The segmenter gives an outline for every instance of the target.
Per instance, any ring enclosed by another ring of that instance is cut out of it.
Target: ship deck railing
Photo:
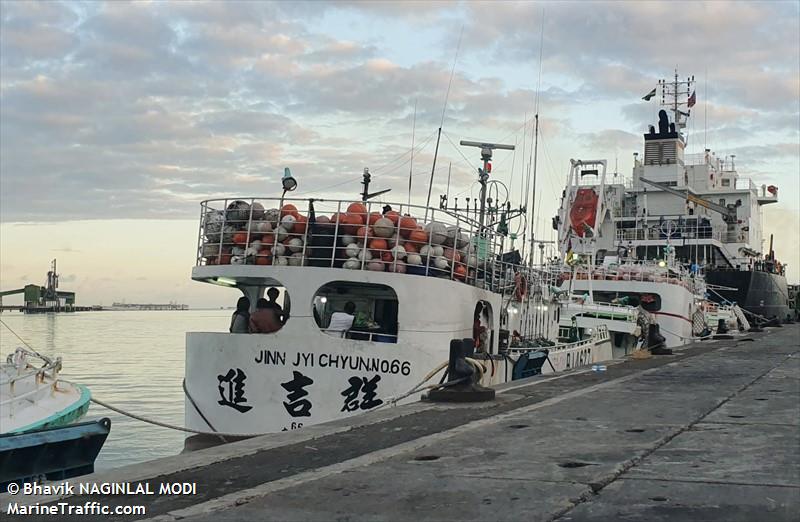
[[[201,203],[196,262],[197,266],[240,264],[264,265],[265,270],[277,264],[300,267],[307,266],[406,273],[410,275],[447,278],[506,295],[515,292],[523,279],[527,288],[554,282],[554,278],[545,270],[524,264],[521,259],[507,261],[510,242],[505,235],[497,232],[501,209],[491,208],[486,212],[486,225],[481,226],[472,209],[459,211],[399,203],[301,198],[240,197],[206,200]],[[398,215],[391,238],[363,235],[370,227],[352,219],[347,207],[358,202],[366,208],[365,223],[371,214],[382,214],[387,203]],[[408,253],[421,255],[421,265],[404,262],[394,249],[398,237],[400,246],[408,247]],[[438,234],[424,233],[425,241],[411,240],[414,230],[422,230],[426,225],[436,228]],[[286,215],[292,212],[299,216],[293,223],[280,226]],[[320,216],[327,216],[331,223],[320,223]],[[383,239],[387,244],[379,243],[371,244],[374,239]],[[279,226],[284,230],[291,225],[289,231],[276,233]],[[315,239],[325,239],[328,243],[321,244]],[[313,214],[314,224],[309,226],[309,219]]]
[[[562,273],[562,280],[572,277],[577,280],[584,280],[607,281],[663,282],[683,286],[692,292],[696,287],[696,280],[680,266],[661,265],[659,261],[649,260],[626,260],[620,263],[606,266],[596,266],[591,268],[583,265],[576,267],[573,271],[566,267]]]

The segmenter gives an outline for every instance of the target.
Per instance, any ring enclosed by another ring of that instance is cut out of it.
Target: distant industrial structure
[[[123,303],[115,302],[109,307],[105,308],[106,310],[119,311],[131,311],[135,310],[146,311],[184,310],[188,310],[189,306],[185,304],[181,304],[173,302],[164,304],[152,303],[136,304],[138,303]]]
[[[46,285],[27,284],[23,288],[0,292],[0,311],[11,310],[17,310],[26,313],[69,312],[93,310],[93,307],[78,307],[75,303],[75,292],[64,291],[58,290],[58,284],[59,276],[57,272],[57,260],[53,259],[51,265],[51,270],[47,272]],[[23,305],[3,305],[2,300],[4,296],[23,294]]]

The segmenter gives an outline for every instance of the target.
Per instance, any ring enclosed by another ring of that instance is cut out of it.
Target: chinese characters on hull
[[[307,417],[311,416],[311,412],[312,404],[308,398],[303,398],[310,394],[304,387],[309,386],[315,382],[310,378],[295,370],[293,373],[293,379],[280,385],[288,392],[287,399],[288,402],[282,402],[286,410],[292,417]]]
[[[246,404],[247,400],[244,394],[244,390],[246,375],[240,368],[235,369],[231,369],[224,375],[218,375],[218,390],[221,398],[217,403],[221,405],[230,407],[241,413],[249,411],[253,407]]]
[[[340,394],[345,397],[343,406],[340,412],[352,412],[359,409],[366,410],[376,407],[383,403],[381,399],[376,399],[376,393],[377,385],[381,378],[380,375],[376,375],[371,379],[364,377],[353,376],[348,379],[350,386]],[[359,395],[363,393],[363,397],[359,400]]]

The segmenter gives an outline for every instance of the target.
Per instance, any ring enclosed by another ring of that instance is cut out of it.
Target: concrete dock
[[[605,372],[580,371],[510,383],[500,388],[494,403],[445,406],[419,402],[289,433],[276,434],[75,479],[70,482],[115,482],[150,483],[157,492],[160,483],[196,482],[196,494],[132,496],[76,495],[60,500],[76,506],[95,501],[108,505],[145,505],[146,516],[101,516],[97,520],[284,521],[546,521],[628,520],[667,521],[797,521],[800,517],[800,325],[788,325],[730,340],[704,341],[675,351],[673,355],[611,363]],[[0,496],[0,509],[6,512],[9,502],[57,505],[59,496]],[[16,515],[7,520],[54,518]],[[58,517],[85,521],[91,516]]]

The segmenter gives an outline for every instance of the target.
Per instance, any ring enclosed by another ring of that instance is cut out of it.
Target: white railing
[[[56,386],[62,365],[60,357],[54,360],[39,356],[22,348],[17,348],[14,354],[9,356],[3,368],[3,373],[6,378],[0,381],[0,387],[3,391],[2,395],[4,399],[0,401],[0,411],[6,411],[9,416],[13,417],[19,403],[23,401],[35,402],[35,397],[42,394],[45,389],[52,389]],[[27,360],[28,356],[39,359],[46,363],[41,367],[37,368],[29,364]]]
[[[651,240],[662,241],[668,238],[671,240],[694,239],[701,239],[716,240],[720,242],[736,242],[737,237],[729,238],[727,230],[721,227],[707,226],[693,226],[683,225],[670,229],[669,236],[657,226],[642,228],[616,229],[616,241],[646,241]]]

